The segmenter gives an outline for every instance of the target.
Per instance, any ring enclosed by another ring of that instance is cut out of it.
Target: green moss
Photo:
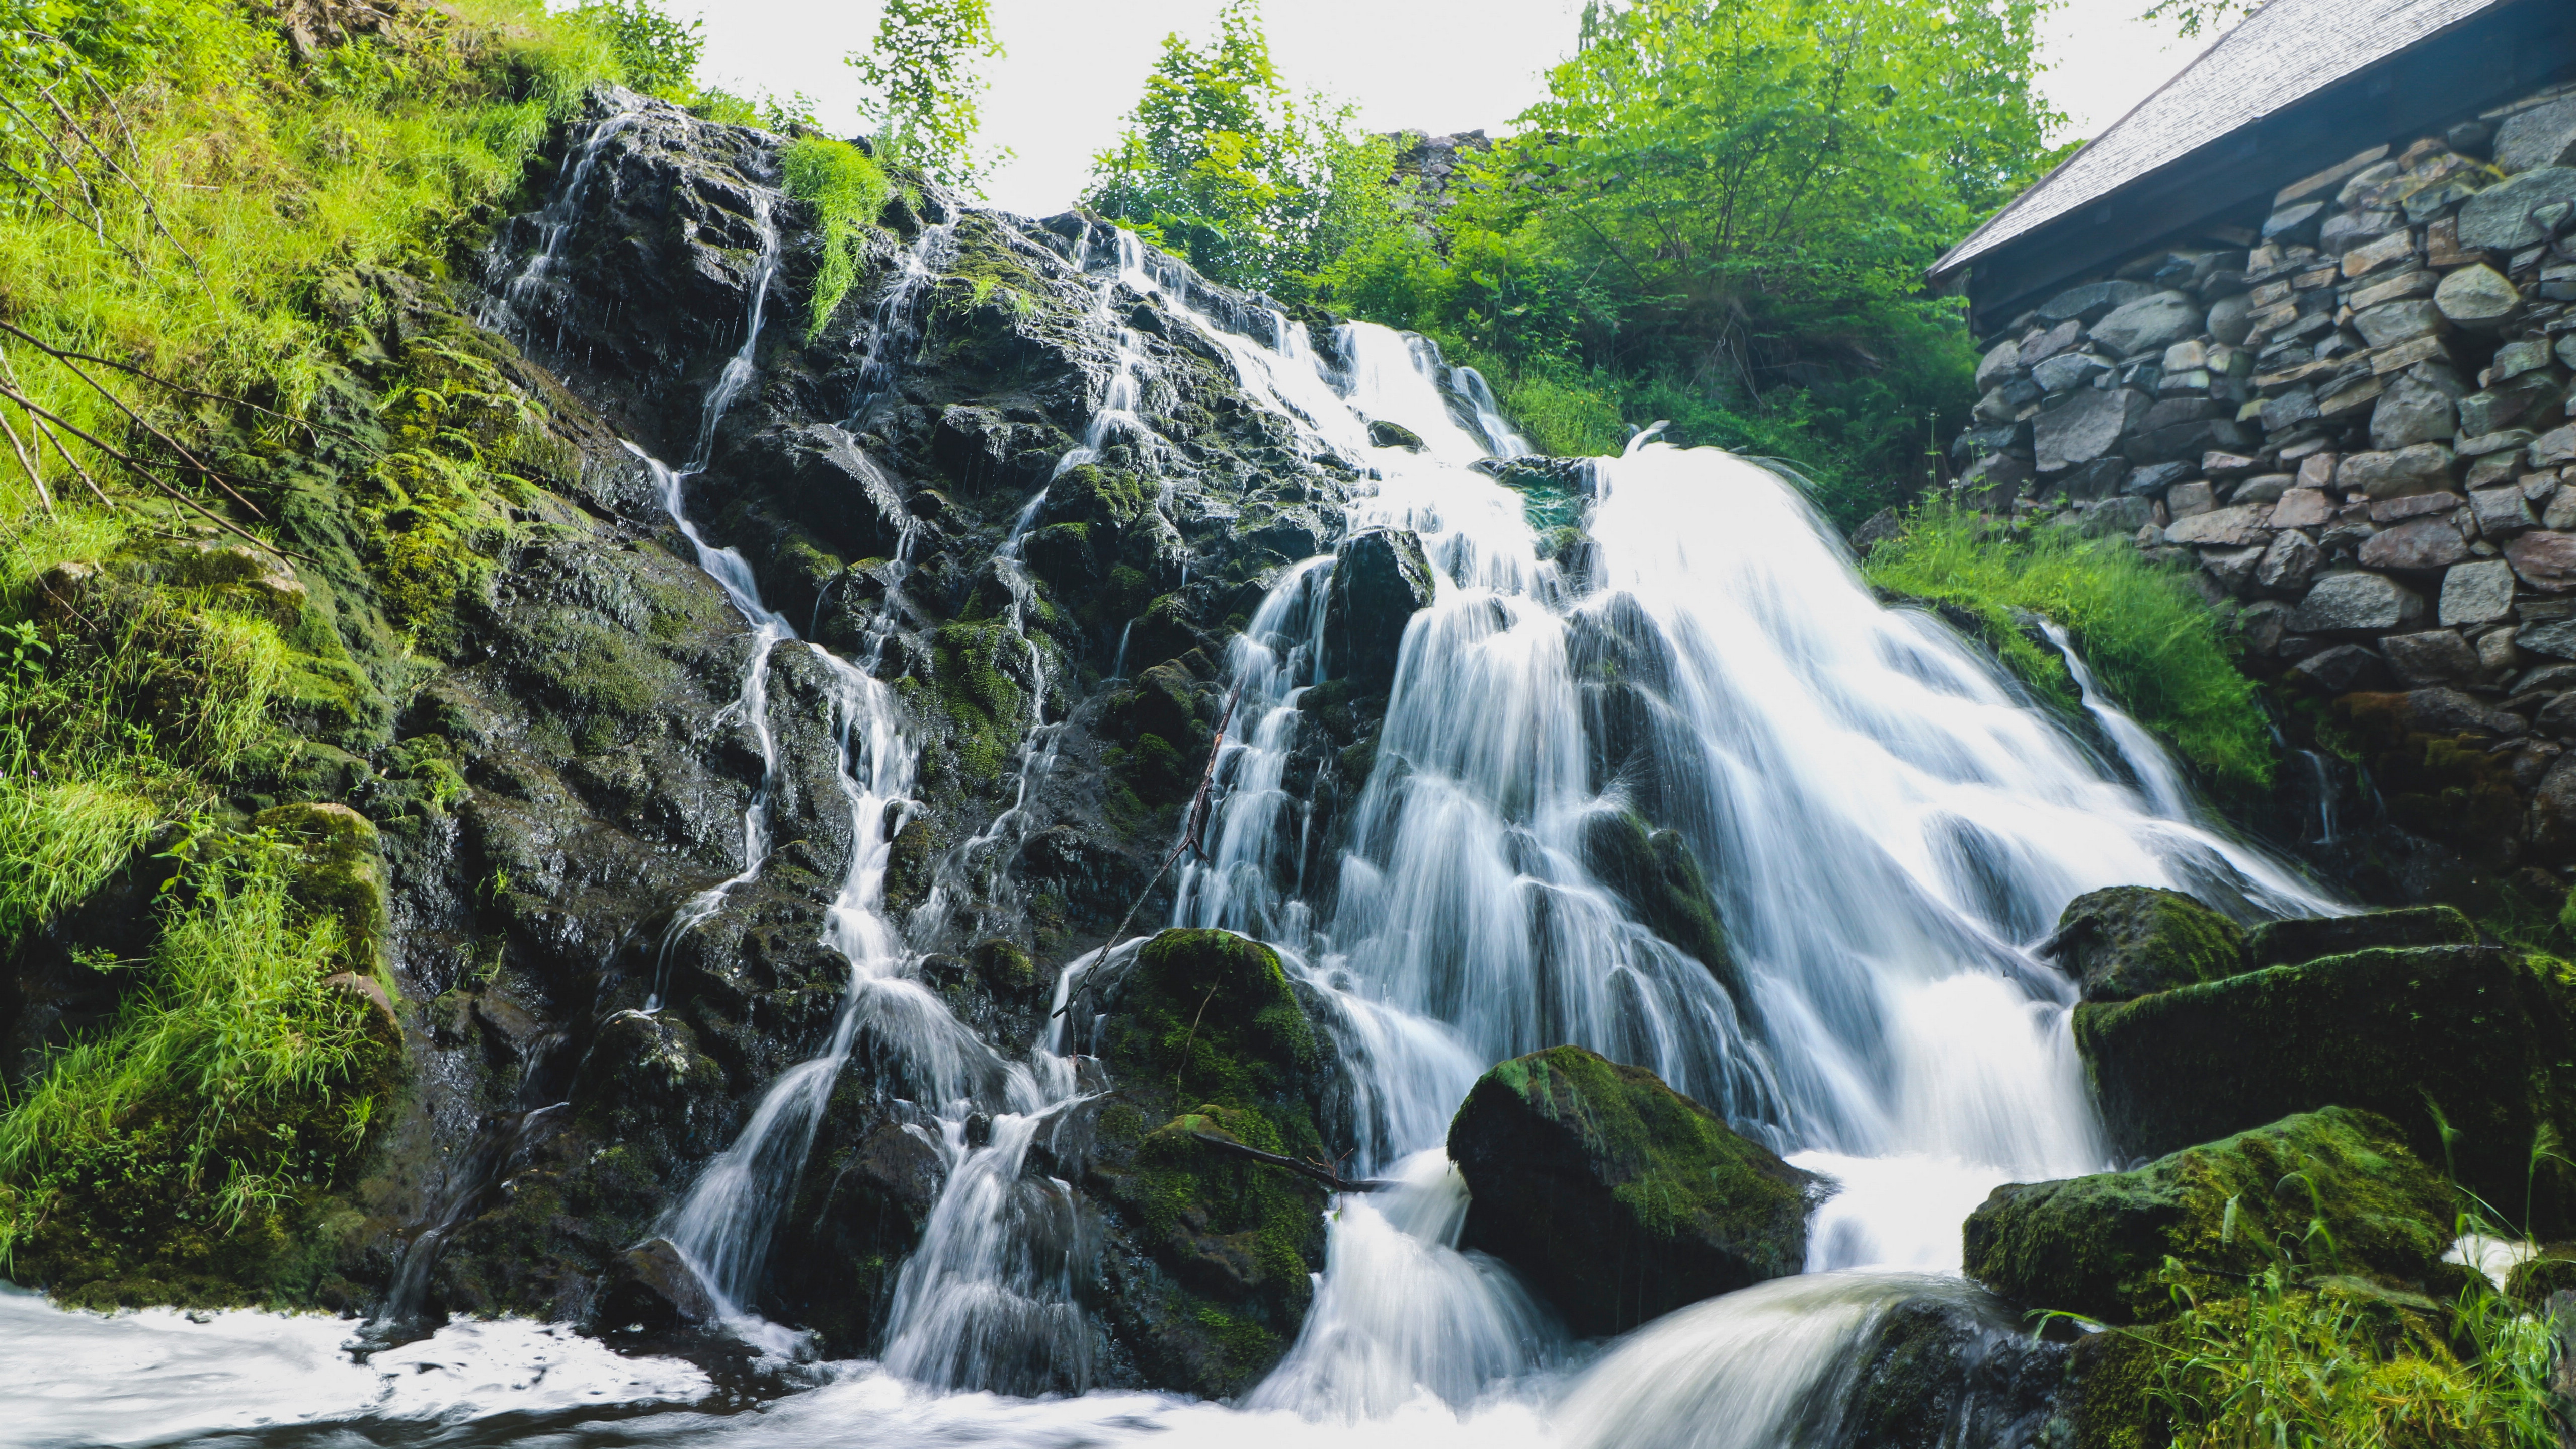
[[[934,666],[932,688],[954,731],[949,743],[956,770],[971,784],[988,784],[999,779],[1024,733],[1029,702],[1026,691],[1005,671],[1005,660],[1014,665],[1023,661],[1028,645],[1004,623],[958,621],[940,627],[933,636]]]
[[[2298,1113],[2337,1105],[2372,1112],[2396,1123],[2419,1158],[2442,1164],[2502,1217],[2550,1233],[2576,1222],[2576,1176],[2532,1158],[2536,1136],[2545,1129],[2568,1141],[2568,1103],[2576,1100],[2576,997],[2550,960],[2481,947],[2445,946],[2364,951],[2170,990],[2123,1003],[2079,1005],[2073,1027],[2114,1145],[2121,1153],[2164,1153]]]
[[[2163,1268],[2168,1257],[2181,1261],[2200,1292],[2225,1291],[2280,1255],[2284,1239],[2335,1270],[2376,1274],[2403,1284],[2421,1283],[2450,1240],[2456,1201],[2447,1185],[2411,1151],[2396,1126],[2368,1113],[2329,1108],[2183,1150],[2131,1171],[1997,1189],[1965,1224],[1965,1271],[2002,1295],[2035,1308],[2066,1310],[2112,1323],[2164,1319],[2180,1309]],[[2324,1229],[2311,1241],[2312,1221]]]
[[[2062,528],[2016,533],[1952,509],[1928,505],[1907,519],[1901,536],[1874,549],[1862,569],[1873,585],[1906,597],[1955,605],[1984,623],[1985,640],[2036,695],[2061,711],[2075,712],[2079,700],[2061,657],[2022,635],[2013,611],[2030,610],[2055,620],[2069,631],[2106,693],[2198,768],[2224,784],[2252,788],[2270,783],[2276,751],[2254,684],[2234,664],[2238,646],[2224,617],[2210,608],[2192,587],[2187,570],[2150,563],[2124,540],[2079,540]]]
[[[2081,982],[2086,1001],[2123,1000],[2161,990],[2235,975],[2248,967],[2246,934],[2232,921],[2180,892],[2150,887],[2111,887],[2080,895],[2065,908],[2047,950],[2049,957]]]
[[[1806,1222],[1819,1182],[1739,1134],[1641,1068],[1616,1064],[1581,1047],[1563,1046],[1505,1061],[1477,1080],[1451,1124],[1447,1144],[1474,1197],[1465,1240],[1509,1262],[1555,1303],[1578,1334],[1616,1333],[1687,1302],[1801,1270],[1805,1254]]]
[[[886,174],[871,160],[848,143],[808,134],[791,142],[780,153],[786,191],[812,208],[820,237],[822,257],[808,301],[806,336],[809,341],[819,335],[858,275],[863,229],[873,227],[892,196]]]
[[[1680,950],[1700,962],[1743,1004],[1743,983],[1713,899],[1695,856],[1677,831],[1652,829],[1634,813],[1603,811],[1588,820],[1584,835],[1586,865],[1594,876],[1622,896],[1636,912],[1639,920]]]
[[[1103,1055],[1115,1082],[1153,1083],[1189,1101],[1280,1111],[1295,1092],[1297,1078],[1320,1061],[1321,1044],[1291,989],[1276,953],[1260,943],[1221,930],[1166,930],[1140,950],[1104,1036]],[[1299,1149],[1312,1145],[1313,1125],[1308,1121]]]
[[[2444,904],[2333,917],[2274,921],[2258,926],[2247,936],[2246,963],[2250,969],[2297,963],[2368,949],[2477,944],[2478,930],[2459,910]]]

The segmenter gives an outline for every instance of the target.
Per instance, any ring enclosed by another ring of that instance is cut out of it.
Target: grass
[[[845,142],[809,135],[795,140],[781,152],[786,191],[815,207],[823,245],[822,260],[812,288],[806,334],[809,341],[820,333],[859,274],[861,229],[873,226],[891,198],[892,188],[884,172],[873,161]]]
[[[126,1139],[142,1133],[166,1137],[176,1171],[159,1189],[174,1189],[231,1223],[283,1199],[297,1180],[327,1179],[340,1157],[359,1143],[373,1114],[369,1061],[393,1050],[372,1029],[366,999],[325,984],[349,959],[338,917],[302,909],[290,892],[296,853],[283,841],[197,834],[182,844],[186,859],[151,957],[140,963],[91,962],[96,967],[137,972],[109,1029],[57,1051],[0,1122],[0,1262],[42,1232],[64,1193],[113,1188]],[[341,1153],[275,1129],[287,1107],[322,1113]]]
[[[2063,710],[2077,710],[2080,698],[2060,655],[2025,637],[2015,625],[2015,610],[2038,613],[2067,629],[2107,694],[2209,778],[2231,786],[2259,788],[2271,780],[2276,750],[2253,683],[2235,665],[2236,644],[2225,618],[2202,601],[2182,570],[2149,562],[2122,540],[2081,540],[2055,529],[2016,531],[1987,525],[1970,514],[1935,503],[1909,516],[1899,537],[1874,549],[1863,569],[1872,584],[1896,594],[1961,607],[1985,623],[1988,644],[2035,693]]]

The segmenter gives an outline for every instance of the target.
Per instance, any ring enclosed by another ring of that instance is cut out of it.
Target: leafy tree
[[[980,153],[975,143],[980,124],[979,97],[989,82],[976,70],[979,60],[999,59],[1005,52],[995,33],[987,0],[887,0],[871,49],[849,54],[847,61],[871,93],[861,106],[861,115],[874,129],[880,152],[891,160],[917,167],[944,184],[974,191],[979,179],[1011,157],[1008,149]]]
[[[2139,17],[2150,22],[2169,19],[2175,21],[2180,35],[2185,38],[2197,38],[2205,27],[2223,28],[2231,17],[2241,19],[2261,8],[2267,0],[2158,0]]]
[[[682,22],[662,11],[652,0],[584,0],[572,13],[575,20],[596,29],[606,38],[628,85],[649,93],[686,100],[694,98],[693,77],[704,47],[703,20]]]
[[[1086,204],[1188,258],[1203,274],[1238,286],[1279,288],[1320,263],[1329,250],[1386,224],[1378,203],[1392,150],[1384,140],[1350,135],[1348,107],[1333,107],[1320,96],[1296,97],[1281,78],[1270,55],[1256,0],[1227,0],[1214,37],[1202,46],[1173,31],[1117,144],[1097,155]]]
[[[1678,439],[1793,456],[1820,482],[1830,512],[1854,516],[1895,498],[1941,424],[1931,414],[1964,401],[1972,358],[1953,303],[1924,293],[1922,272],[1951,243],[2050,164],[2044,135],[2056,119],[2033,93],[2035,25],[2043,0],[1968,0],[1938,8],[1910,0],[1598,0],[1586,10],[1578,52],[1549,73],[1549,97],[1519,117],[1520,135],[1450,179],[1445,212],[1342,248],[1310,279],[1319,301],[1431,332],[1498,372],[1505,388],[1544,391],[1550,413],[1587,421],[1609,408],[1635,423],[1671,418]],[[1542,442],[1600,445],[1599,426],[1590,421]]]

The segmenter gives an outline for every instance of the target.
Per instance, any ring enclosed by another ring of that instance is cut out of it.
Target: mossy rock
[[[1747,1005],[1743,982],[1706,880],[1687,842],[1674,830],[1654,830],[1632,812],[1601,811],[1586,821],[1582,837],[1586,869],[1625,901],[1638,920],[1663,939],[1704,965],[1741,1007]]]
[[[276,806],[256,815],[254,825],[295,843],[300,855],[292,891],[306,909],[337,915],[354,959],[370,969],[378,962],[386,911],[383,874],[378,858],[379,830],[355,809],[341,804],[301,803]]]
[[[1507,1261],[1554,1303],[1577,1334],[1615,1334],[1693,1301],[1802,1271],[1809,1210],[1824,1194],[1823,1179],[1790,1166],[1642,1068],[1617,1064],[1578,1046],[1560,1046],[1504,1062],[1477,1080],[1452,1122],[1447,1144],[1474,1197],[1462,1241]]]
[[[2342,1258],[2335,1266],[2407,1284],[2421,1284],[2450,1240],[2454,1193],[2411,1149],[2396,1125],[2369,1113],[2331,1107],[2180,1151],[2130,1171],[1997,1188],[1964,1224],[1965,1270],[1994,1291],[2027,1307],[2068,1311],[2113,1324],[2169,1317],[2176,1305],[2157,1275],[2168,1255],[2218,1282],[2259,1271],[2280,1238],[2301,1238],[2309,1220],[2321,1214]]]
[[[2115,1149],[2125,1155],[2160,1155],[2302,1112],[2340,1105],[2376,1113],[2396,1123],[2420,1159],[2449,1163],[2459,1183],[2490,1203],[2518,1207],[2530,1196],[2538,1232],[2559,1234],[2576,1221],[2576,1175],[2547,1165],[2534,1182],[2528,1162],[2537,1130],[2576,1128],[2576,998],[2565,963],[2480,946],[2443,946],[2359,952],[2170,990],[2122,1003],[2087,1003],[2074,1013],[2075,1034]],[[2453,1132],[2447,1145],[2435,1109]]]
[[[2448,905],[2430,905],[2336,917],[2291,919],[2267,923],[2252,930],[2247,939],[2247,965],[2252,969],[2303,962],[2370,949],[2478,944],[2478,930],[2462,912]]]
[[[2062,912],[2056,932],[2037,952],[2079,981],[2085,1001],[2122,1001],[2166,989],[2234,975],[2246,968],[2246,935],[2234,922],[2182,892],[2152,887],[2126,886],[2094,890],[2076,898]]]
[[[2554,1244],[2545,1249],[2538,1255],[2515,1265],[2505,1282],[2505,1297],[2518,1304],[2533,1308],[2542,1307],[2555,1293],[2576,1292],[2576,1244]]]
[[[1151,1385],[1212,1397],[1239,1395],[1265,1376],[1294,1342],[1311,1297],[1311,1275],[1323,1269],[1325,1189],[1309,1178],[1227,1148],[1227,1142],[1301,1160],[1332,1161],[1323,1123],[1324,1096],[1334,1076],[1329,1040],[1314,1028],[1275,951],[1223,930],[1167,930],[1145,944],[1110,992],[1099,1048],[1116,1093],[1101,1109],[1086,1181],[1150,1272],[1106,1254],[1111,1322]]]

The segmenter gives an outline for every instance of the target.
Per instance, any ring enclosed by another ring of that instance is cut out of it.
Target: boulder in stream
[[[1447,1145],[1474,1197],[1462,1240],[1509,1263],[1557,1306],[1574,1332],[1587,1335],[1617,1334],[1686,1303],[1802,1271],[1809,1211],[1827,1192],[1824,1180],[1787,1164],[1642,1068],[1619,1065],[1578,1046],[1561,1046],[1506,1061],[1480,1077],[1452,1122]]]
[[[2515,1213],[2529,1196],[2536,1230],[2553,1234],[2576,1222],[2576,1175],[2545,1164],[2535,1176],[2529,1163],[2537,1131],[2576,1129],[2576,986],[2565,963],[2498,948],[2449,945],[2360,951],[2169,990],[2122,1003],[2089,1003],[2077,1008],[2073,1026],[2114,1147],[2122,1154],[2164,1154],[2297,1113],[2338,1105],[2377,1113],[2396,1123],[2418,1157],[2449,1163],[2460,1185]]]
[[[2330,1107],[2182,1150],[2126,1172],[1998,1187],[1964,1224],[1965,1270],[1996,1293],[2032,1308],[2065,1310],[2110,1323],[2153,1321],[2171,1315],[2176,1305],[2158,1272],[2169,1255],[2198,1275],[2243,1275],[2262,1268],[2280,1237],[2298,1238],[2312,1215],[2325,1220],[2340,1261],[2315,1265],[2323,1270],[2362,1273],[2412,1286],[2432,1274],[2450,1237],[2454,1195],[2440,1176],[2411,1151],[2397,1126],[2374,1114]]]
[[[2179,891],[2140,886],[2097,889],[2073,900],[2062,913],[2056,932],[2036,950],[2079,981],[2085,1001],[2116,1001],[2230,975],[2244,968],[2245,934],[2233,921]]]

